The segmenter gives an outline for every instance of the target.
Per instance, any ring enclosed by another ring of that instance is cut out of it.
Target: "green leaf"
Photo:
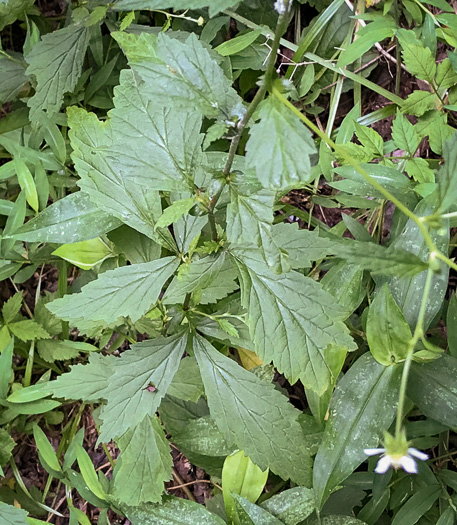
[[[163,482],[171,480],[173,462],[170,451],[170,447],[163,430],[157,418],[146,416],[136,427],[129,431],[117,441],[121,454],[114,471],[114,483],[111,496],[122,503],[133,506],[137,506],[147,502],[155,503],[160,501],[164,487]]]
[[[446,320],[447,340],[449,349],[449,353],[454,357],[457,358],[457,297],[455,293],[453,293],[449,301]]]
[[[166,257],[155,261],[127,266],[108,271],[100,275],[98,279],[84,286],[80,294],[67,295],[46,305],[53,314],[62,319],[73,322],[81,319],[91,321],[103,321],[107,323],[115,322],[119,317],[130,317],[133,322],[141,318],[157,300],[164,284],[175,271],[180,263],[175,257]]]
[[[284,374],[293,385],[299,378],[305,386],[321,393],[325,390],[331,379],[331,374],[325,361],[324,352],[328,345],[333,344],[354,348],[354,343],[341,319],[345,314],[335,302],[334,297],[324,291],[321,285],[312,279],[293,271],[281,276],[271,273],[255,252],[244,252],[236,262],[239,269],[242,294],[242,303],[248,313],[247,323],[259,357],[266,363],[273,362],[279,371]]]
[[[34,4],[34,0],[3,0],[0,3],[0,31],[8,25],[13,23],[16,19],[24,13]]]
[[[375,130],[370,128],[366,126],[361,126],[358,122],[354,122],[355,130],[357,137],[363,146],[369,149],[375,154],[379,156],[383,156],[384,142],[382,138]]]
[[[248,32],[226,41],[219,45],[214,49],[222,56],[229,56],[238,53],[243,50],[249,46],[259,37],[262,32],[259,28],[258,30]]]
[[[97,348],[87,343],[69,340],[46,339],[38,341],[37,346],[38,352],[41,358],[50,363],[57,361],[65,361],[79,356],[81,352],[88,352],[97,350]]]
[[[176,525],[176,520],[178,516],[180,525],[194,525],[198,524],[213,525],[225,525],[225,522],[219,517],[207,511],[203,505],[187,500],[167,495],[163,497],[161,504],[155,505],[143,505],[139,507],[126,510],[126,515],[133,525]]]
[[[101,263],[107,258],[114,255],[112,251],[107,244],[98,237],[97,238],[70,244],[64,244],[52,252],[52,255],[56,255],[76,266],[84,270],[89,270],[96,265]]]
[[[27,102],[30,109],[30,117],[31,121],[38,120],[40,111],[46,111],[49,116],[59,111],[63,101],[64,94],[74,89],[81,73],[86,50],[89,43],[90,31],[82,22],[70,24],[66,27],[45,35],[41,39],[27,56],[26,60],[29,65],[26,71],[26,75],[35,75],[37,83],[36,94]]]
[[[237,494],[233,494],[237,518],[233,521],[242,525],[280,525],[283,523],[280,521],[267,511],[261,507],[258,506]]]
[[[12,456],[12,452],[16,444],[12,437],[11,437],[9,432],[2,428],[0,428],[0,467],[6,466],[9,462]]]
[[[39,205],[38,198],[37,190],[34,179],[27,165],[23,159],[19,157],[14,158],[15,169],[19,184],[22,190],[24,190],[26,197],[28,203],[34,211],[38,212]]]
[[[119,226],[122,222],[101,210],[90,201],[88,195],[80,191],[67,196],[48,207],[38,215],[14,232],[11,238],[32,242],[71,243],[87,240],[108,232]]]
[[[112,33],[113,37],[117,39],[126,54],[132,69],[144,82],[143,89],[148,95],[149,99],[157,103],[184,109],[193,108],[197,109],[209,117],[220,117],[224,120],[240,119],[244,111],[240,98],[231,86],[230,81],[205,47],[200,43],[195,34],[191,34],[185,41],[172,38],[165,33],[160,33],[158,37],[151,35],[143,35],[126,40],[122,33]],[[138,48],[143,50],[142,55],[138,54]]]
[[[392,124],[392,138],[396,147],[404,151],[413,157],[420,142],[420,138],[417,133],[413,125],[398,111],[397,114]]]
[[[433,170],[429,166],[428,162],[422,158],[417,157],[407,160],[405,167],[405,172],[417,182],[422,183],[434,183],[435,177]]]
[[[275,193],[270,190],[264,190],[248,195],[244,194],[235,187],[231,187],[231,199],[227,209],[227,240],[234,244],[240,244],[253,245],[259,248],[267,264],[276,270],[281,271],[288,271],[288,266],[272,234],[273,208],[275,197]]]
[[[143,234],[126,225],[124,225],[110,233],[108,237],[125,256],[127,260],[133,264],[147,262],[158,259],[161,253],[161,246]]]
[[[428,47],[422,47],[418,45],[413,45],[409,44],[405,46],[402,43],[402,56],[406,67],[410,73],[418,78],[426,81],[432,83],[434,80],[436,72],[436,66],[434,58],[431,51]]]
[[[0,56],[0,101],[2,104],[13,100],[17,97],[28,80],[27,76],[25,74],[25,67],[20,59],[22,59],[21,55],[16,54],[10,58],[4,55]],[[0,14],[0,28],[2,24]]]
[[[437,213],[443,213],[447,211],[451,205],[455,203],[457,196],[457,158],[455,154],[455,149],[457,146],[457,131],[444,145],[443,150],[444,164],[437,173],[438,191],[438,200]]]
[[[264,188],[282,189],[303,184],[309,182],[312,178],[309,155],[316,152],[311,133],[293,113],[274,97],[270,95],[259,107],[258,114],[260,121],[251,127],[249,140],[246,145],[246,166],[255,169],[258,179]]]
[[[168,226],[173,223],[177,222],[183,215],[188,213],[195,204],[195,198],[191,196],[191,198],[179,200],[174,202],[168,207],[164,211],[162,215],[158,220],[156,224],[156,228],[163,228]]]
[[[405,114],[420,116],[424,114],[427,111],[435,108],[435,104],[438,100],[435,94],[428,91],[413,91],[406,99],[402,107],[401,106],[401,111]]]
[[[446,354],[441,357],[431,362],[422,364],[412,363],[407,393],[409,398],[418,406],[422,413],[450,427],[457,427],[457,389],[455,381],[455,374],[457,371],[457,359]]]
[[[108,498],[99,481],[94,467],[91,458],[82,446],[76,446],[76,457],[78,464],[80,470],[84,480],[88,487],[93,493],[99,499],[107,501]]]
[[[370,354],[364,354],[352,366],[336,387],[329,409],[329,416],[322,441],[314,463],[314,480],[313,484],[316,496],[316,505],[320,508],[334,489],[354,471],[366,458],[363,449],[376,447],[383,432],[388,429],[395,415],[402,366],[394,365],[385,367],[376,362]]]
[[[381,364],[387,366],[403,361],[408,353],[409,343],[412,337],[411,331],[407,323],[401,310],[393,298],[387,285],[384,285],[377,293],[369,308],[366,329],[367,340],[373,357]]]
[[[313,490],[305,487],[297,487],[283,491],[279,494],[273,496],[260,505],[286,525],[296,525],[306,519],[315,509],[314,494]]]
[[[8,393],[10,380],[12,375],[12,364],[14,344],[12,337],[6,347],[2,349],[0,356],[0,400],[6,399]]]
[[[220,12],[235,5],[240,0],[116,0],[112,9],[124,11],[146,9],[167,9],[172,8],[180,10],[185,9],[200,9],[205,7],[209,7],[209,12],[211,17]]]
[[[234,514],[234,502],[232,494],[238,495],[253,503],[255,503],[262,492],[268,477],[268,468],[264,472],[246,456],[242,450],[240,450],[230,455],[225,459],[222,471],[222,482],[224,502],[228,517],[232,518]]]
[[[323,259],[328,255],[333,253],[333,243],[328,239],[323,237],[319,237],[318,232],[302,229],[300,229],[296,223],[292,224],[282,223],[273,226],[272,232],[275,243],[283,250],[287,251],[289,264],[294,268],[303,268],[310,267],[313,261],[317,261]]]
[[[407,523],[413,525],[419,521],[422,517],[432,506],[442,493],[442,489],[441,485],[437,484],[435,485],[430,485],[422,488],[415,493],[402,507],[397,513],[392,521],[392,525],[402,525]]]
[[[12,323],[19,313],[22,305],[22,301],[23,297],[21,292],[17,292],[4,303],[2,309],[2,314],[5,325],[6,324]]]
[[[46,330],[33,320],[32,319],[28,319],[15,322],[8,325],[8,329],[17,337],[23,341],[28,341],[40,339],[45,339],[50,337]]]
[[[177,443],[183,453],[187,454],[187,450],[196,455],[197,454],[208,456],[224,457],[229,456],[233,452],[234,446],[229,446],[214,420],[209,416],[205,416],[190,421],[181,432],[173,432],[173,441]]]
[[[33,433],[36,445],[41,458],[51,469],[57,472],[61,472],[62,469],[56,454],[52,446],[44,433],[38,425],[34,423],[33,429]]]
[[[345,516],[331,515],[333,516],[324,516],[320,518],[320,524],[317,519],[310,522],[308,525],[366,525],[363,521],[351,517]]]
[[[197,361],[194,357],[185,357],[180,362],[178,370],[174,376],[172,381],[167,391],[168,395],[187,401],[197,402],[200,397],[204,394],[204,389]]]
[[[8,505],[3,502],[0,502],[0,517],[4,525],[25,525],[29,522],[26,521],[28,513],[24,510],[11,505]]]
[[[386,247],[370,242],[365,242],[349,240],[345,240],[337,243],[334,240],[333,251],[338,257],[343,258],[349,262],[357,265],[361,268],[370,271],[374,274],[392,275],[400,277],[411,277],[427,269],[427,264],[421,260],[418,256],[400,248]]]
[[[229,444],[234,443],[248,455],[262,470],[268,468],[285,479],[290,478],[297,483],[308,485],[310,472],[310,458],[305,446],[302,431],[296,420],[298,413],[272,385],[240,367],[235,362],[219,353],[210,343],[200,336],[195,335],[193,345],[194,353],[199,365],[211,414]]]
[[[436,82],[438,89],[448,89],[453,86],[457,84],[457,72],[455,72],[452,66],[450,58],[446,58],[437,65]],[[451,54],[448,55],[451,56]]]

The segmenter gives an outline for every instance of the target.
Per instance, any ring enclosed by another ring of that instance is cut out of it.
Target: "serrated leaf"
[[[240,0],[157,0],[116,0],[113,5],[112,9],[121,11],[147,9],[165,9],[172,8],[181,10],[184,9],[200,9],[208,6],[211,17],[220,12],[235,5]]]
[[[28,513],[24,510],[11,505],[8,505],[3,502],[0,502],[0,517],[4,525],[25,525],[29,522],[26,521]]]
[[[455,427],[457,424],[457,390],[455,380],[455,374],[457,370],[457,359],[449,355],[443,355],[443,356],[429,363],[420,364],[418,363],[412,363],[407,393],[409,398],[418,406],[422,413],[450,427]]]
[[[12,452],[16,444],[12,437],[11,437],[9,432],[2,428],[0,428],[0,467],[6,466],[9,462],[12,455]]]
[[[143,40],[149,40],[148,47],[149,54],[138,55],[136,43],[123,40],[121,44],[131,67],[144,82],[144,88],[151,100],[178,108],[195,108],[202,112],[205,116],[214,117],[220,116],[223,120],[231,120],[235,117],[240,118],[244,110],[240,98],[231,86],[229,79],[225,76],[222,70],[206,49],[198,40],[195,34],[191,34],[184,42],[172,38],[164,33],[160,33],[156,42],[151,44],[150,40],[155,37],[143,37]],[[120,33],[113,33],[114,38],[119,38]]]
[[[33,320],[31,319],[26,319],[19,321],[15,322],[8,325],[8,329],[17,337],[23,341],[28,341],[40,339],[45,339],[50,337],[46,330]]]
[[[310,132],[293,113],[274,97],[270,96],[263,102],[259,108],[258,114],[260,121],[251,127],[249,140],[246,145],[246,166],[256,170],[257,177],[263,187],[268,188],[282,189],[306,183],[312,178],[309,156],[316,151]]]
[[[167,390],[167,394],[179,399],[196,402],[204,393],[204,389],[197,361],[194,357],[185,357],[180,361],[178,370],[174,376],[172,381]]]
[[[81,352],[88,352],[97,350],[97,348],[87,343],[67,340],[47,339],[38,341],[37,345],[37,349],[40,356],[43,359],[47,362],[51,363],[55,361],[65,361],[79,356]]]
[[[168,442],[157,418],[146,416],[140,423],[120,438],[117,442],[121,452],[120,458],[117,460],[113,475],[114,481],[113,487],[110,495],[116,500],[131,506],[138,506],[143,503],[160,501],[164,487],[163,482],[171,480],[173,463]]]
[[[89,43],[90,31],[82,22],[70,24],[66,27],[45,35],[42,38],[25,58],[29,65],[26,71],[26,75],[35,75],[37,82],[36,94],[27,102],[30,109],[30,120],[38,120],[40,111],[46,111],[49,116],[59,111],[63,101],[63,97],[65,93],[73,90],[81,73],[86,50]]]
[[[422,183],[430,183],[435,181],[435,176],[433,170],[429,166],[428,162],[422,158],[417,157],[410,159],[406,162],[405,169],[406,173],[411,177],[417,182]]]
[[[445,213],[449,207],[456,202],[457,196],[457,159],[455,152],[457,145],[457,132],[455,132],[451,139],[444,143],[444,152],[443,150],[444,164],[437,173],[438,191],[438,200],[437,213]]]
[[[413,125],[399,112],[398,112],[392,124],[392,138],[396,147],[413,156],[419,144],[420,139]]]
[[[6,26],[13,23],[16,19],[30,8],[34,4],[34,0],[3,0],[0,3],[0,31]]]
[[[406,357],[409,347],[409,343],[412,337],[411,331],[406,321],[402,312],[393,298],[386,284],[377,293],[369,308],[367,319],[366,331],[367,339],[373,357],[380,363],[386,366],[403,361]]]
[[[71,243],[87,240],[108,232],[120,226],[121,222],[116,218],[106,213],[91,202],[87,194],[80,191],[67,196],[48,207],[38,215],[14,232],[11,238],[32,242]]]
[[[395,365],[385,367],[376,362],[370,354],[363,354],[338,383],[331,402],[323,439],[314,463],[314,487],[316,498],[316,504],[320,509],[333,490],[357,468],[366,458],[364,448],[376,447],[383,432],[388,429],[394,418],[401,375],[401,366]]]
[[[455,72],[453,67],[449,58],[445,58],[444,60],[437,65],[436,80],[437,87],[440,89],[448,89],[453,86],[457,84],[457,72]],[[451,56],[450,52],[448,56]]]
[[[362,126],[357,122],[355,120],[354,124],[355,128],[355,132],[358,138],[362,145],[369,149],[375,154],[383,157],[384,143],[382,138],[375,130],[370,128],[366,126]]]
[[[108,271],[100,275],[98,279],[84,286],[80,294],[67,295],[46,305],[53,314],[62,319],[73,322],[80,319],[91,321],[103,321],[108,324],[114,322],[120,317],[130,317],[134,322],[141,318],[157,300],[164,284],[177,269],[179,262],[175,257],[166,257],[155,261],[127,266]]]
[[[173,223],[177,222],[183,215],[188,213],[195,204],[195,198],[192,197],[187,199],[183,199],[173,202],[170,206],[166,208],[161,216],[158,220],[156,224],[156,228],[161,228],[166,227]]]
[[[180,525],[194,525],[198,524],[213,525],[225,525],[225,522],[218,516],[207,511],[203,505],[187,500],[170,496],[164,496],[161,504],[155,505],[145,505],[135,508],[127,509],[126,514],[133,525],[175,525],[177,516],[179,515]]]
[[[378,244],[349,240],[339,241],[333,244],[333,253],[342,258],[362,268],[370,271],[374,274],[390,275],[401,277],[411,277],[427,269],[427,263],[416,255],[401,248],[391,246],[387,248]]]
[[[402,113],[411,115],[420,116],[424,114],[427,111],[435,108],[435,104],[438,100],[435,94],[427,91],[413,91],[406,99],[403,104],[401,108]]]
[[[227,209],[227,240],[234,244],[240,244],[253,245],[259,248],[267,264],[278,271],[287,271],[289,268],[287,261],[284,257],[272,234],[273,208],[276,193],[271,190],[263,190],[249,195],[244,194],[235,187],[231,187],[231,199]]]
[[[428,47],[422,47],[418,45],[410,44],[406,45],[402,45],[402,56],[406,67],[410,73],[418,78],[426,81],[432,83],[434,80],[436,72],[436,66],[434,58],[431,51]]]
[[[273,496],[260,505],[279,519],[286,525],[296,525],[306,519],[315,510],[314,491],[305,487],[296,487],[284,491],[279,494]]]
[[[273,238],[281,250],[287,251],[289,264],[294,268],[303,268],[310,267],[313,262],[324,258],[328,255],[333,253],[333,243],[328,239],[323,237],[319,237],[318,232],[308,230],[300,229],[296,223],[292,224],[281,223],[273,226],[272,230]]]
[[[107,402],[100,415],[102,421],[99,442],[106,442],[125,433],[128,429],[140,423],[146,415],[153,416],[157,409],[179,367],[180,361],[185,349],[187,339],[181,333],[167,338],[160,337],[134,345],[131,350],[124,352],[118,360],[113,361],[113,373],[110,379],[110,388],[103,392],[103,397]]]
[[[7,324],[11,323],[19,313],[22,305],[22,301],[23,297],[21,292],[17,292],[4,303],[2,309],[2,314],[4,323]]]
[[[279,371],[284,374],[293,385],[299,378],[305,386],[322,393],[330,382],[331,374],[325,361],[324,351],[330,343],[354,349],[354,343],[341,319],[345,315],[330,294],[324,291],[319,283],[294,271],[284,275],[276,275],[269,271],[255,252],[244,253],[236,259],[240,274],[242,302],[248,313],[247,323],[256,346],[256,352],[265,363],[273,362]]]
[[[148,237],[141,233],[126,225],[124,225],[109,233],[108,237],[115,244],[116,248],[124,254],[127,260],[133,264],[147,262],[160,258],[161,250],[161,246]]]
[[[268,468],[285,479],[291,478],[297,483],[308,485],[310,472],[310,457],[303,443],[303,435],[300,427],[296,420],[298,413],[272,385],[258,378],[221,354],[203,337],[196,335],[193,342],[194,353],[200,368],[211,415],[229,443],[235,443],[241,449],[263,470]]]
[[[25,67],[21,60],[23,56],[16,54],[10,58],[4,55],[0,56],[0,101],[2,104],[14,100],[19,94],[24,86],[28,82],[28,78],[25,73]],[[0,14],[0,28],[2,24]]]

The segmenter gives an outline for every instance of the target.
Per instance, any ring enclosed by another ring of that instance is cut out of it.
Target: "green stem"
[[[58,287],[58,295],[61,299],[67,292],[67,264],[65,260],[59,262]],[[67,321],[62,321],[62,339],[69,339],[69,325]]]
[[[404,414],[404,407],[406,396],[406,389],[414,351],[416,344],[424,334],[424,321],[427,305],[432,283],[433,271],[430,267],[427,273],[419,314],[414,333],[409,343],[407,354],[403,368],[399,392],[399,397],[397,411],[397,415],[395,433],[396,437],[400,438],[402,427],[402,422]],[[434,258],[434,254],[430,254],[430,259]]]
[[[387,199],[391,201],[401,211],[409,218],[416,223],[423,236],[425,241],[431,252],[437,252],[435,245],[427,229],[421,220],[399,200],[374,179],[364,168],[348,154],[345,149],[336,144],[327,134],[323,132],[311,121],[303,114],[275,88],[273,88],[273,95],[275,96],[294,113],[315,133],[339,155],[359,173],[372,186]]]
[[[105,443],[102,443],[102,446],[105,453],[110,464],[113,469],[115,468],[115,462],[110,453]]]
[[[31,383],[34,359],[34,353],[35,341],[32,341],[30,345],[28,357],[24,376],[24,387],[29,387]]]

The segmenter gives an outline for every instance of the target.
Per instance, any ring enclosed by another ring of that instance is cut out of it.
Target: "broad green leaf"
[[[156,224],[156,228],[163,228],[168,226],[173,223],[177,222],[183,215],[188,213],[195,204],[195,198],[191,197],[192,198],[182,199],[174,202],[168,207],[164,211],[162,215],[158,220]]]
[[[0,467],[6,466],[9,462],[11,458],[13,449],[15,448],[16,444],[8,431],[0,427]]]
[[[71,243],[87,240],[108,232],[118,227],[121,223],[118,219],[106,213],[94,205],[89,199],[88,195],[80,191],[69,195],[49,206],[38,215],[14,232],[11,238],[32,242]]]
[[[284,374],[293,385],[299,378],[305,386],[321,393],[325,390],[331,379],[331,374],[325,361],[324,350],[331,344],[354,348],[354,343],[341,319],[345,315],[331,295],[323,290],[322,286],[314,280],[294,271],[284,275],[278,275],[271,273],[255,252],[245,252],[236,260],[239,269],[242,294],[242,303],[248,313],[247,323],[258,355],[266,363],[273,362],[279,371]]]
[[[411,331],[407,323],[401,310],[393,298],[386,284],[377,293],[369,308],[366,329],[366,334],[371,353],[376,360],[383,365],[388,366],[403,361],[406,357],[412,336]]]
[[[315,509],[314,494],[313,490],[305,487],[296,487],[284,491],[279,494],[273,496],[260,505],[286,525],[296,525],[306,519]]]
[[[0,3],[0,31],[6,26],[13,23],[16,19],[24,13],[34,4],[34,0],[2,0]]]
[[[7,324],[12,323],[19,313],[22,305],[22,301],[23,297],[21,292],[17,292],[4,303],[2,309],[2,315],[4,323]]]
[[[0,518],[4,525],[25,525],[29,522],[26,521],[28,513],[24,510],[16,507],[12,505],[8,505],[3,502],[0,502]]]
[[[177,525],[177,519],[179,519],[179,525],[194,525],[198,524],[211,525],[225,525],[225,522],[219,517],[207,511],[203,505],[187,500],[167,495],[163,497],[161,504],[153,505],[144,505],[126,510],[126,515],[133,525]]]
[[[401,45],[402,49],[401,51],[404,63],[410,73],[420,79],[425,80],[430,83],[434,81],[436,70],[435,58],[432,54],[432,52],[428,47],[424,47],[422,43],[415,37],[414,32],[401,29],[396,32],[396,35]]]
[[[333,252],[339,257],[343,258],[349,262],[357,265],[361,268],[368,270],[375,274],[403,276],[413,276],[427,269],[427,264],[421,260],[418,256],[400,248],[386,247],[372,243],[349,240],[338,242],[334,241]]]
[[[329,516],[324,516],[320,518],[320,524],[317,519],[310,521],[308,525],[367,525],[362,521],[348,516],[334,515]]]
[[[161,246],[148,237],[141,233],[126,225],[124,225],[109,233],[108,237],[125,256],[127,260],[133,264],[147,262],[158,259],[161,253]]]
[[[392,124],[392,138],[396,147],[413,156],[420,142],[420,138],[417,133],[413,125],[399,112],[398,112]]]
[[[146,9],[167,9],[172,8],[180,10],[185,9],[200,9],[205,7],[209,7],[210,16],[213,16],[219,12],[231,7],[235,5],[240,0],[116,0],[113,5],[112,9],[124,11]]]
[[[296,420],[298,414],[283,395],[276,391],[272,385],[240,367],[237,363],[221,354],[203,337],[196,335],[193,342],[193,349],[199,365],[211,414],[229,444],[235,443],[241,449],[263,470],[268,468],[285,479],[290,478],[298,484],[309,485],[310,465],[310,457],[303,444],[303,436],[300,426]]]
[[[450,427],[457,427],[457,386],[455,380],[455,375],[457,371],[457,359],[446,354],[441,357],[429,363],[420,364],[413,363],[411,369],[407,392],[410,399],[418,406],[422,413]]]
[[[117,441],[121,453],[113,473],[114,481],[111,496],[118,501],[131,506],[137,506],[147,502],[155,503],[160,501],[164,487],[163,482],[171,480],[173,462],[170,451],[170,447],[162,428],[157,418],[146,416],[138,425],[130,430]]]
[[[13,356],[14,342],[11,338],[9,342],[2,350],[0,357],[0,399],[2,400],[6,399],[8,393],[9,387],[9,383],[11,378],[12,370],[12,362]]]
[[[242,450],[240,450],[230,455],[225,459],[222,471],[222,482],[224,502],[228,517],[232,518],[234,514],[234,502],[232,493],[240,496],[253,503],[255,503],[262,492],[268,477],[268,468],[264,472],[246,456]]]
[[[233,452],[234,446],[229,446],[215,422],[210,416],[205,416],[190,421],[181,432],[173,433],[173,441],[178,445],[180,450],[185,454],[189,451],[200,455],[221,457],[225,458]]]
[[[99,121],[95,114],[87,112],[83,109],[71,107],[67,111],[70,130],[69,134],[73,151],[72,156],[77,172],[81,178],[79,184],[83,191],[88,195],[91,202],[107,214],[115,217],[131,227],[152,238],[156,239],[155,224],[155,218],[161,214],[161,207],[157,191],[143,188],[134,184],[132,188],[136,191],[130,191],[127,187],[123,174],[116,169],[106,157],[113,144],[112,131],[109,121],[105,124]]]
[[[228,56],[233,55],[241,51],[249,46],[258,38],[261,33],[260,28],[259,30],[251,31],[247,33],[243,34],[224,42],[214,49],[222,56]]]
[[[263,508],[258,506],[237,494],[233,494],[236,512],[237,516],[234,522],[240,525],[280,525],[283,523]]]
[[[88,487],[94,494],[97,497],[102,500],[107,500],[107,496],[97,477],[97,475],[91,459],[87,452],[86,452],[82,446],[78,446],[76,449],[76,457],[78,464],[80,470],[84,480]]]
[[[322,441],[314,463],[314,487],[316,498],[316,505],[320,508],[334,489],[356,469],[366,458],[363,449],[376,447],[383,432],[388,429],[395,415],[402,366],[394,365],[385,367],[376,362],[370,354],[364,354],[352,366],[343,378],[338,383],[329,408],[329,416]]]
[[[435,104],[439,101],[438,100],[435,94],[428,91],[413,91],[406,99],[402,107],[401,106],[401,111],[405,114],[420,116],[424,114],[427,111],[435,108]]]
[[[22,61],[22,55],[15,54],[10,57],[3,55],[0,56],[0,101],[2,104],[13,100],[17,97],[28,80],[27,76],[25,74],[25,66]],[[0,27],[2,25],[0,13]]]
[[[142,55],[138,54],[138,43],[130,38],[126,40],[122,33],[114,33],[113,37],[117,39],[126,54],[132,69],[144,82],[142,89],[155,104],[160,103],[177,108],[196,108],[208,117],[220,117],[224,120],[240,119],[244,111],[240,98],[233,89],[229,80],[204,46],[200,43],[195,34],[191,34],[185,41],[172,38],[165,33],[160,33],[158,37],[151,35],[142,35],[135,38],[139,42],[144,41],[141,47],[146,51]]]
[[[46,330],[33,320],[31,319],[26,319],[19,321],[15,322],[8,325],[8,329],[17,337],[23,341],[28,341],[40,339],[45,339],[50,337]]]
[[[453,293],[449,301],[446,320],[447,340],[449,349],[449,353],[454,357],[457,358],[457,297],[455,293]]]
[[[89,270],[96,265],[104,261],[106,258],[114,256],[113,252],[107,244],[101,239],[98,236],[97,238],[70,244],[64,244],[51,253],[58,256],[76,266],[84,270]]]
[[[424,159],[419,157],[415,157],[406,161],[405,172],[417,182],[422,183],[434,183],[435,179],[435,175],[433,171],[429,166],[428,162]]]
[[[81,293],[65,296],[46,305],[53,314],[62,319],[73,322],[81,319],[91,321],[103,321],[107,323],[115,322],[119,317],[130,317],[134,322],[141,318],[157,300],[164,284],[175,271],[180,263],[175,257],[166,257],[155,261],[122,267],[102,273],[99,278],[83,287]]]
[[[450,58],[446,58],[438,64],[437,68],[436,79],[436,83],[439,89],[448,89],[453,86],[457,84],[457,73],[452,66]],[[448,56],[452,56],[450,52]]]
[[[371,150],[374,154],[378,155],[383,156],[384,142],[382,138],[375,130],[370,128],[366,126],[361,126],[358,122],[354,122],[355,132],[358,138],[362,145]]]
[[[45,434],[36,423],[33,427],[33,433],[36,445],[41,458],[50,468],[59,473],[62,469],[56,454],[53,448]]]
[[[204,394],[204,389],[197,361],[194,357],[185,357],[180,361],[178,369],[167,391],[168,395],[187,401],[197,402],[200,397]]]
[[[177,371],[186,346],[186,339],[181,333],[167,338],[160,337],[133,345],[132,349],[122,354],[120,358],[112,362],[113,373],[109,380],[110,387],[103,392],[103,397],[107,402],[100,415],[102,422],[99,438],[99,442],[108,442],[113,438],[121,436],[130,428],[140,423],[146,415],[153,417]]]
[[[89,43],[90,31],[81,21],[71,24],[66,27],[45,35],[41,39],[27,56],[26,60],[29,65],[26,71],[27,76],[34,75],[37,81],[36,94],[27,102],[30,109],[30,117],[31,121],[38,120],[40,111],[46,111],[49,116],[59,111],[63,101],[64,94],[74,89],[81,73],[85,54]]]
[[[25,193],[27,202],[31,207],[34,211],[38,212],[39,205],[38,198],[37,190],[34,179],[31,172],[26,163],[23,159],[19,157],[15,157],[14,160],[15,165],[15,169],[19,184],[21,188]]]
[[[89,352],[97,350],[97,348],[87,343],[76,341],[52,339],[44,339],[37,342],[37,349],[40,356],[43,359],[47,362],[51,363],[55,361],[65,361],[79,356],[81,352]]]
[[[293,113],[274,97],[270,95],[260,106],[258,113],[260,120],[251,127],[249,140],[246,145],[246,166],[256,169],[257,177],[263,187],[268,188],[282,189],[303,184],[309,182],[312,177],[309,156],[316,151],[310,132]]]
[[[445,213],[451,205],[455,203],[457,196],[457,159],[455,152],[457,145],[457,131],[444,145],[443,150],[444,164],[437,173],[438,191],[438,200],[437,213]]]
[[[418,318],[427,272],[425,270],[411,277],[391,277],[387,279],[391,294],[402,311],[410,327],[414,329]],[[428,257],[428,249],[416,223],[409,219],[402,232],[394,241],[389,248],[393,249],[406,250],[420,258],[425,262]],[[425,312],[424,329],[426,330],[441,307],[448,282],[448,268],[443,262],[440,266],[440,272],[433,275],[430,295]],[[439,230],[431,230],[430,234],[438,250],[447,254],[449,242],[449,231],[446,226]],[[432,215],[434,200],[432,195],[431,199],[422,199],[413,211],[418,217]],[[377,285],[382,285],[386,280],[378,278]]]
[[[38,383],[29,387],[16,390],[7,398],[8,402],[13,403],[27,403],[35,401],[51,395],[52,391],[47,387],[48,383]]]
[[[292,224],[281,223],[274,226],[272,230],[273,239],[280,249],[287,251],[289,264],[294,268],[303,268],[310,267],[313,261],[317,261],[323,259],[328,255],[333,253],[333,243],[327,238],[319,237],[318,232],[308,230],[300,229],[296,223]]]
[[[402,507],[395,516],[392,522],[392,525],[402,525],[407,523],[413,525],[419,521],[422,517],[432,506],[442,493],[442,487],[438,484],[437,484],[424,487],[417,491]]]
[[[243,244],[251,246],[253,245],[259,248],[267,264],[276,270],[281,271],[287,271],[288,265],[275,240],[272,234],[273,208],[275,197],[275,193],[270,190],[264,190],[248,195],[244,194],[235,187],[231,187],[231,199],[227,209],[227,237],[228,241],[234,244]]]

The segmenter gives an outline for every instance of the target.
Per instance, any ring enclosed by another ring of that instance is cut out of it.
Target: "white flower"
[[[285,13],[286,11],[286,5],[284,0],[276,0],[274,5],[274,9],[281,15]]]
[[[374,471],[379,474],[384,474],[391,466],[395,469],[401,468],[408,473],[415,474],[418,472],[416,463],[412,456],[420,460],[424,461],[428,459],[428,455],[414,448],[408,448],[406,454],[396,453],[388,453],[385,448],[374,448],[370,449],[365,449],[364,453],[369,456],[380,454],[382,454]]]

